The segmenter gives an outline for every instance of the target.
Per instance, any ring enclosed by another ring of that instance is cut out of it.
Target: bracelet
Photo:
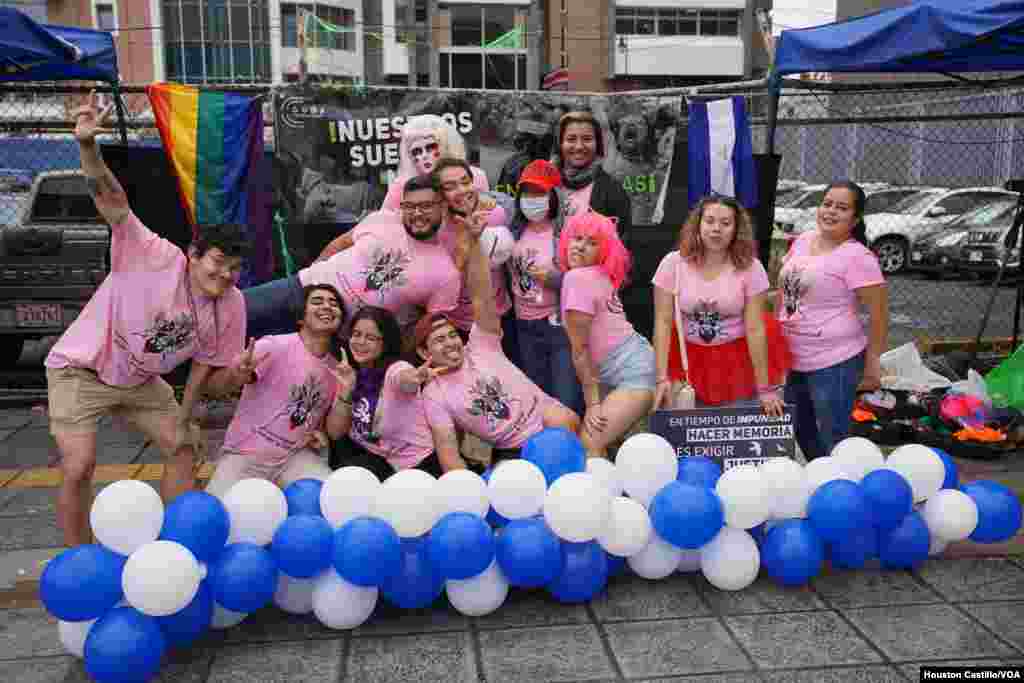
[[[770,384],[758,384],[756,388],[758,394],[768,393],[776,391],[780,388],[780,385]]]

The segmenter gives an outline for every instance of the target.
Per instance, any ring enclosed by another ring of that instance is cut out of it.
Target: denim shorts
[[[599,382],[610,390],[622,389],[654,391],[656,386],[656,371],[655,356],[653,348],[646,338],[636,332],[608,354],[598,367]]]

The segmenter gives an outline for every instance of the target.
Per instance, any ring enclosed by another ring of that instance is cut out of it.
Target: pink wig
[[[596,240],[598,247],[598,259],[596,264],[610,279],[616,289],[621,288],[626,281],[631,265],[631,255],[620,239],[617,232],[617,219],[608,217],[591,210],[586,212],[575,214],[569,218],[561,233],[558,249],[560,267],[564,270],[568,270],[568,252],[571,241],[577,237],[590,237]]]

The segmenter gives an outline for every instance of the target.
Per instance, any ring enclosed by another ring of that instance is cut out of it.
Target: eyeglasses
[[[354,341],[360,340],[364,340],[368,343],[375,344],[382,342],[384,337],[370,333],[366,333],[356,330],[350,334],[350,339]]]
[[[419,214],[428,214],[438,205],[439,201],[433,201],[429,202],[414,203],[410,202],[404,202],[400,204],[400,209],[404,212],[414,215]]]
[[[440,148],[437,142],[432,142],[420,147],[416,147],[410,148],[410,154],[414,160],[426,153],[434,153]]]

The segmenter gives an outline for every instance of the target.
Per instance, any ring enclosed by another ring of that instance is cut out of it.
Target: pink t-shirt
[[[330,283],[339,289],[349,317],[366,304],[381,307],[397,315],[401,324],[408,323],[412,311],[421,306],[429,312],[449,311],[455,307],[461,287],[461,275],[455,267],[447,250],[438,242],[425,242],[410,238],[402,224],[389,214],[380,212],[353,228],[354,245],[324,261],[315,262],[298,273],[302,285]]]
[[[381,208],[391,211],[399,212],[405,185],[411,177],[400,177],[389,184],[387,193],[384,200]],[[489,191],[489,182],[486,173],[481,169],[477,167],[471,167],[474,187],[480,191]]]
[[[449,314],[450,319],[460,330],[467,331],[473,326],[474,320],[472,301],[468,284],[468,266],[461,276],[461,287],[457,305]],[[502,265],[491,269],[492,292],[498,315],[503,317],[512,307],[512,302],[506,285],[505,272]],[[439,232],[439,238],[442,245],[447,249],[449,254],[454,254],[456,239],[455,230],[446,222]],[[487,226],[507,226],[506,212],[500,205],[496,205],[488,214]]]
[[[865,246],[854,240],[849,240],[829,253],[814,256],[809,252],[817,231],[811,231],[797,238],[784,260],[779,285],[783,295],[783,304],[777,312],[793,356],[793,369],[806,372],[829,367],[854,357],[867,347],[867,336],[860,318],[856,289],[885,283],[876,256]]]
[[[535,320],[547,318],[558,311],[558,292],[545,286],[530,275],[529,269],[535,265],[548,270],[556,269],[554,258],[553,227],[550,221],[545,221],[542,229],[532,224],[528,225],[515,246],[511,257],[507,263],[516,315],[519,320]]]
[[[589,209],[593,190],[593,182],[577,190],[569,192],[568,199],[568,205],[566,209],[566,217],[585,212]]]
[[[608,354],[636,332],[625,316],[623,305],[609,277],[597,266],[574,268],[564,274],[561,293],[561,312],[564,320],[568,311],[578,311],[592,316],[589,344],[593,362],[598,366],[606,358]]]
[[[663,258],[652,280],[653,284],[661,289],[678,296],[679,308],[685,322],[685,334],[689,342],[704,345],[717,345],[730,342],[745,336],[744,306],[750,299],[768,290],[770,286],[766,271],[756,258],[746,270],[738,271],[731,263],[711,282],[702,279],[697,266],[683,259],[678,251],[672,251]]]
[[[260,359],[256,369],[257,381],[245,386],[224,440],[224,451],[240,453],[256,462],[270,466],[280,466],[303,447],[308,434],[321,428],[337,391],[337,382],[331,370],[339,361],[329,353],[319,358],[309,352],[298,333],[268,336],[255,341],[253,358]]]
[[[165,374],[189,358],[208,365],[220,367],[229,365],[244,348],[246,328],[245,301],[236,286],[214,300],[191,290],[186,257],[180,248],[147,229],[132,212],[126,219],[111,229],[111,270],[86,306],[52,349],[44,362],[47,367],[57,369],[69,366],[94,370],[104,384],[121,387],[139,386],[154,376]]]
[[[364,399],[352,407],[352,426],[348,435],[367,451],[383,457],[397,470],[414,467],[436,450],[421,396],[404,393],[400,386],[399,375],[402,371],[413,368],[408,362],[400,361],[388,367],[377,405],[375,415],[370,415],[368,402]]]
[[[474,324],[465,350],[463,365],[457,371],[437,377],[424,387],[422,394],[428,422],[432,427],[453,429],[457,426],[498,448],[505,449],[518,448],[527,439],[543,429],[543,412],[554,401],[506,358],[501,349],[501,336],[487,332]]]

